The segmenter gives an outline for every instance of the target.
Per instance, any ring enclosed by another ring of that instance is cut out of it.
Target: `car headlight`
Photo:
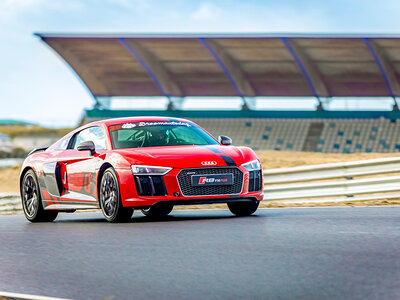
[[[131,167],[134,175],[164,175],[168,173],[168,172],[172,170],[172,168],[166,167],[156,166],[136,165],[132,165]]]
[[[251,161],[247,163],[241,165],[248,171],[262,170],[261,169],[261,165],[259,161],[257,160],[253,160],[255,161]]]

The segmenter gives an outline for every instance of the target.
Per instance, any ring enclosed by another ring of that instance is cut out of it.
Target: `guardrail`
[[[264,200],[269,201],[307,199],[303,201],[327,202],[340,201],[353,201],[383,199],[400,198],[400,157],[366,160],[350,162],[325,164],[263,170],[264,184]],[[22,213],[22,207],[19,194],[0,194],[0,214],[17,213]]]
[[[20,195],[15,193],[0,193],[0,214],[18,213],[22,213],[23,212],[22,205],[20,197]]]
[[[400,175],[393,175],[393,173],[400,173],[400,157],[395,157],[391,158],[376,159],[339,163],[334,163],[286,168],[271,169],[263,171],[264,181],[264,200],[275,200],[308,199],[314,201],[318,198],[327,198],[322,201],[349,201],[400,198]],[[336,198],[344,196],[348,198]]]

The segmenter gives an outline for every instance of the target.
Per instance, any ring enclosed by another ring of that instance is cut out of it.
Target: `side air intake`
[[[262,175],[261,170],[256,170],[258,171],[250,171],[249,174],[249,187],[248,191],[251,192],[260,191],[262,187]]]
[[[137,192],[139,196],[167,196],[167,192],[164,181],[162,177],[163,176],[149,175],[141,175],[139,176],[135,176],[135,180]]]

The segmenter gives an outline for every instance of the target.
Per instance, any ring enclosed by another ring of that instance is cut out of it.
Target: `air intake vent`
[[[239,194],[242,189],[243,177],[243,173],[236,167],[210,167],[208,168],[204,168],[182,169],[177,177],[183,195],[186,196],[219,195]],[[191,181],[191,175],[210,175],[213,174],[233,174],[233,185],[210,186],[206,186],[202,187],[198,186],[192,186]]]
[[[160,176],[153,175],[147,176],[142,175],[140,176],[135,176],[135,180],[137,192],[139,196],[167,196],[167,192],[163,178]]]
[[[249,174],[249,187],[248,191],[251,192],[260,191],[262,188],[262,180],[261,176],[262,176],[261,170],[256,170],[258,171],[250,171]]]

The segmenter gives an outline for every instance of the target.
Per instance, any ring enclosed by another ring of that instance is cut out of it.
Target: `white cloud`
[[[151,4],[149,0],[107,0],[107,2],[113,5],[129,9],[130,10],[138,11],[142,12],[147,9],[151,7]]]
[[[201,3],[200,7],[193,13],[190,16],[191,19],[196,21],[211,20],[216,20],[220,14],[220,8],[214,5],[207,3]]]
[[[8,16],[13,15],[20,12],[28,9],[35,6],[39,6],[43,0],[0,0],[0,15]]]
[[[132,7],[136,1],[124,0],[108,0],[106,1],[112,4],[126,7]]]

